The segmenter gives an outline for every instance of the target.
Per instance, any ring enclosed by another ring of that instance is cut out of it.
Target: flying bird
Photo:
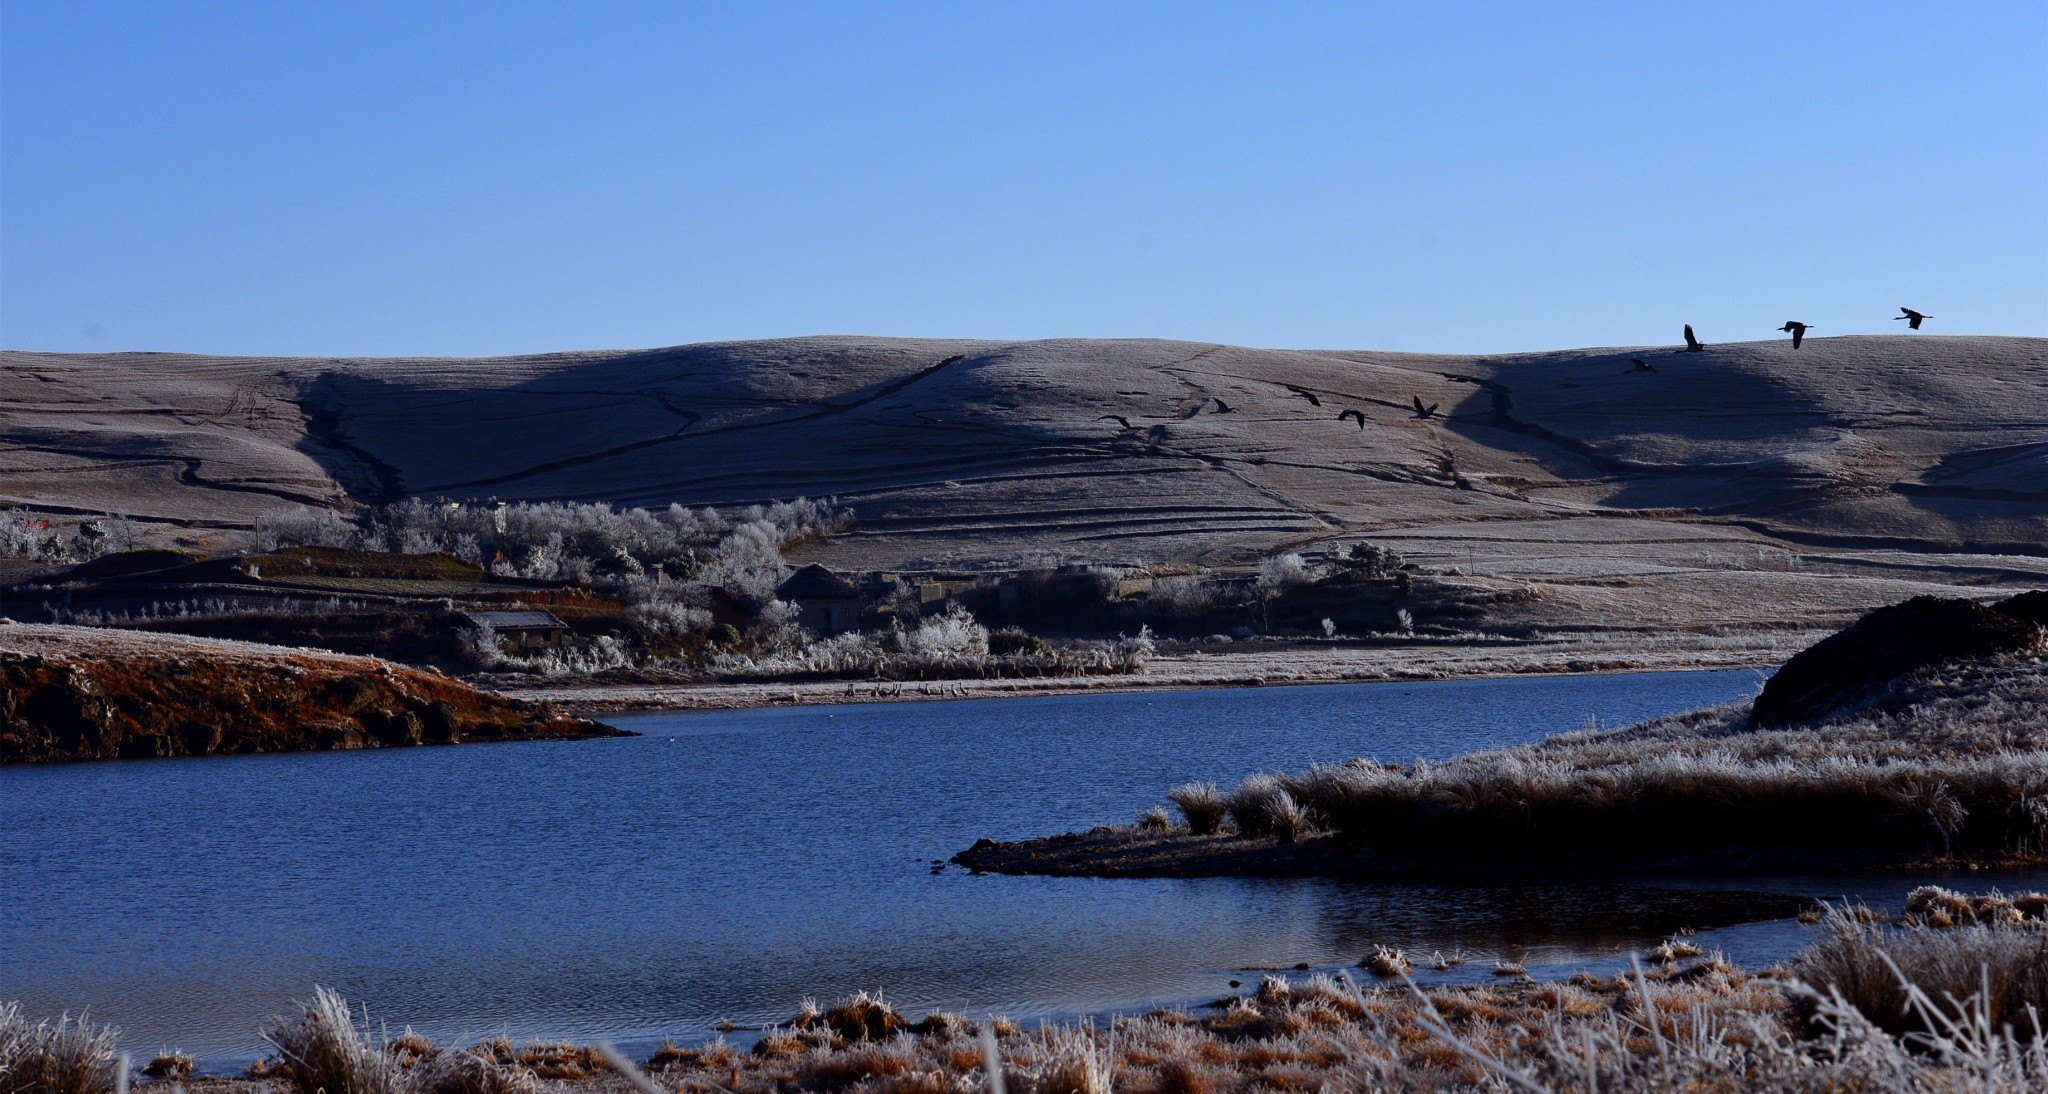
[[[1232,408],[1220,398],[1212,397],[1216,405],[1218,413],[1228,413],[1232,412]]]
[[[1319,407],[1322,405],[1319,398],[1312,392],[1302,388],[1289,386],[1289,389],[1292,393],[1309,401],[1314,406]]]
[[[1113,420],[1119,423],[1122,428],[1126,430],[1130,430],[1135,428],[1126,416],[1111,414],[1099,417],[1097,420]]]
[[[1782,332],[1790,332],[1793,337],[1793,345],[1795,349],[1799,348],[1810,325],[1797,321],[1786,321],[1784,325],[1778,329]]]
[[[1903,306],[1900,309],[1902,315],[1891,317],[1895,320],[1908,320],[1910,329],[1917,330],[1921,328],[1922,321],[1932,317]]]
[[[1631,358],[1634,367],[1630,371],[1638,373],[1649,373],[1657,371],[1653,365],[1649,364],[1646,360],[1639,358]]]
[[[1365,429],[1367,420],[1365,415],[1357,409],[1347,408],[1340,412],[1338,417],[1340,421],[1356,417],[1361,432]]]
[[[1435,416],[1440,403],[1433,403],[1426,407],[1421,402],[1419,397],[1413,397],[1413,407],[1416,417],[1420,420],[1429,420]]]
[[[1690,323],[1684,325],[1684,335],[1687,345],[1687,352],[1701,352],[1706,348],[1705,344],[1698,340]]]

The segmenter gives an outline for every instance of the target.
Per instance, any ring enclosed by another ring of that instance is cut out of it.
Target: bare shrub
[[[914,628],[898,631],[898,641],[903,651],[910,656],[936,660],[985,657],[989,652],[989,633],[969,611],[957,604],[949,604],[941,614],[921,620]]]
[[[1319,577],[1317,567],[1297,552],[1288,552],[1262,560],[1255,588],[1261,598],[1271,600],[1292,589],[1313,583]]]
[[[67,526],[56,517],[40,516],[25,509],[0,510],[0,557],[35,559],[53,562],[86,561],[113,552],[127,550],[139,544],[141,538],[140,529],[126,519],[110,516],[76,518]]]
[[[300,507],[295,509],[267,512],[256,517],[251,537],[251,548],[266,554],[287,547],[304,546],[343,548],[357,548],[363,544],[364,530],[358,523],[333,510]]]
[[[1146,596],[1146,603],[1177,619],[1193,619],[1236,604],[1238,599],[1231,584],[1211,577],[1196,575],[1176,575],[1156,578]]]
[[[732,519],[713,510],[618,508],[605,504],[568,502],[475,504],[410,499],[348,517],[331,510],[302,508],[265,514],[256,523],[251,546],[265,552],[293,546],[327,546],[413,554],[446,553],[488,565],[494,573],[548,580],[591,578],[629,580],[660,567],[671,577],[695,576],[740,595],[764,600],[789,572],[780,555],[783,547],[849,528],[853,516],[833,499],[799,500],[750,507]]]

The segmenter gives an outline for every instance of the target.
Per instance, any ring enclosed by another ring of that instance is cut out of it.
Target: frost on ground
[[[408,1029],[399,1036],[328,989],[264,1028],[275,1055],[251,1068],[252,1079],[206,1082],[218,1094],[253,1094],[259,1082],[280,1084],[292,1094],[505,1094],[827,1090],[976,1093],[996,1087],[1033,1094],[1134,1094],[1333,1089],[1436,1091],[2029,1091],[2048,1085],[2048,939],[2042,894],[1967,896],[1929,887],[1915,892],[1896,923],[1863,906],[1829,909],[1814,946],[1786,967],[1753,974],[1677,939],[1608,976],[1585,973],[1559,984],[1514,980],[1481,987],[1419,989],[1405,979],[1407,961],[1385,950],[1359,972],[1265,977],[1252,992],[1197,1010],[1178,1009],[1094,1024],[1039,1026],[935,1012],[915,1021],[866,991],[823,1006],[807,999],[790,1022],[764,1030],[753,1043],[664,1044],[643,1062],[628,1061],[605,1046],[498,1038],[468,1046],[435,1044]],[[109,1094],[114,1031],[74,1028],[69,1037],[90,1047],[54,1049],[51,1024],[31,1025],[14,1007],[0,1007],[0,1082],[10,1066],[47,1068],[59,1052],[77,1094]]]

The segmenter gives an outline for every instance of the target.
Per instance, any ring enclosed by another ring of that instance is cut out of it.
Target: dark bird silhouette
[[[1810,325],[1797,321],[1788,321],[1779,329],[1783,332],[1790,332],[1793,337],[1793,345],[1795,349],[1799,348]]]
[[[1126,430],[1131,430],[1135,428],[1126,416],[1111,414],[1099,417],[1097,420],[1113,420],[1119,423],[1122,428]]]
[[[1305,399],[1314,406],[1319,407],[1322,405],[1319,398],[1312,392],[1298,387],[1290,387],[1289,390],[1294,394]]]
[[[1436,402],[1425,407],[1421,402],[1419,397],[1413,397],[1413,409],[1418,420],[1428,420],[1436,416],[1437,409],[1441,404]]]
[[[1902,315],[1891,317],[1895,320],[1905,320],[1909,322],[1909,329],[1920,330],[1923,320],[1933,317],[1902,306],[1900,310]]]
[[[1340,421],[1356,417],[1361,432],[1365,429],[1367,420],[1365,415],[1357,409],[1347,408],[1340,412],[1338,417]]]
[[[1212,397],[1216,405],[1218,413],[1228,413],[1232,412],[1232,408],[1220,398]]]
[[[1706,347],[1696,336],[1692,327],[1689,323],[1684,325],[1684,334],[1688,352],[1702,352]]]
[[[1649,364],[1646,360],[1639,358],[1630,358],[1634,367],[1628,371],[1639,373],[1652,373],[1657,371],[1653,365]]]

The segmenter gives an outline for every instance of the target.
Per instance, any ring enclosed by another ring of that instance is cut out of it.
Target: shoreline
[[[1236,834],[1192,835],[1183,830],[1151,834],[1136,827],[1103,825],[1092,830],[1009,841],[985,838],[947,860],[972,872],[1025,876],[1113,878],[1317,878],[1393,882],[1549,881],[1633,883],[1666,876],[1724,879],[1809,874],[1851,875],[1966,871],[1970,873],[2030,872],[2048,866],[2048,855],[2014,853],[1938,856],[1888,856],[1881,851],[1811,846],[1740,846],[1690,850],[1652,857],[1604,856],[1582,849],[1489,856],[1472,853],[1453,858],[1439,851],[1383,851],[1327,833],[1288,843],[1270,836],[1249,838]]]
[[[717,1035],[687,1044],[459,1037],[442,1042],[373,1025],[369,1007],[325,988],[264,1025],[277,1054],[260,1058],[238,1077],[174,1049],[118,1062],[211,1094],[368,1089],[434,1094],[448,1090],[532,1094],[563,1090],[618,1094],[637,1091],[974,1090],[998,1067],[1018,1090],[1157,1093],[1320,1088],[1468,1090],[1508,1074],[1524,1089],[1571,1089],[1592,1071],[1603,1089],[1815,1089],[1815,1078],[1833,1089],[1951,1088],[1966,1074],[1986,1090],[2035,1089],[2048,1074],[2048,1048],[2039,1029],[2048,893],[1975,894],[1926,885],[1908,894],[1902,913],[1847,902],[1802,913],[1803,945],[1761,968],[1730,960],[1705,936],[1681,929],[1653,947],[1611,954],[1574,973],[1535,975],[1516,962],[1378,948],[1356,965],[1237,970],[1227,992],[1206,1001],[1029,1021],[933,1009],[920,1018],[863,989],[825,1004],[806,998],[788,1018],[757,1028],[724,1024]],[[1927,1033],[1976,1038],[1959,1052],[1925,1052]],[[1459,983],[1418,983],[1419,969],[1453,970],[1472,961]],[[114,1035],[106,1035],[100,1067],[116,1065]],[[1911,1006],[1914,998],[1953,1000],[1945,1008]]]
[[[1178,651],[1154,657],[1144,673],[1100,676],[912,681],[835,680],[644,683],[571,683],[522,685],[496,680],[477,684],[511,698],[544,702],[563,712],[584,715],[649,711],[732,710],[766,707],[1053,696],[1106,692],[1155,692],[1247,687],[1416,682],[1769,669],[1809,643],[1818,632],[1795,631],[1738,636],[1678,636],[1702,639],[1689,645],[1666,636],[1575,636],[1506,646],[1441,643],[1394,647],[1323,646],[1302,642],[1274,643],[1271,648]],[[1617,637],[1660,643],[1658,649],[1625,649]]]

